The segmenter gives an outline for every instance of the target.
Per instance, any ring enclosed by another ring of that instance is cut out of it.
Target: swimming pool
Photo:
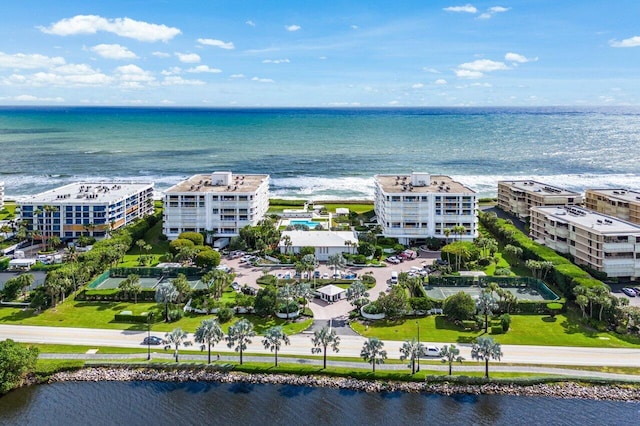
[[[290,220],[289,225],[293,226],[298,225],[304,225],[311,229],[315,229],[321,223],[307,220],[302,220],[298,219],[296,220]]]

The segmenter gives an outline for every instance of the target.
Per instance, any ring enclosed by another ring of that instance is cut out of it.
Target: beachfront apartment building
[[[638,224],[640,224],[640,192],[631,190],[621,189],[587,189],[585,193],[585,206],[590,209],[604,214],[612,216]]]
[[[265,217],[269,206],[269,175],[254,175],[248,174],[234,175],[230,170],[208,174],[195,175],[175,185],[167,190],[164,196],[164,217],[163,232],[171,240],[176,239],[181,232],[205,232],[214,238],[238,236],[241,228],[248,225],[254,226]]]
[[[535,241],[563,254],[569,254],[573,257],[576,264],[586,265],[595,270],[606,273],[610,277],[615,277],[637,279],[640,275],[640,226],[636,224],[584,208],[573,206],[564,206],[560,207],[531,207],[530,226],[530,235]]]
[[[529,180],[498,181],[498,207],[504,211],[509,213],[521,219],[526,219],[530,214],[530,208],[541,206],[553,206],[576,205],[582,204],[583,198],[580,193],[568,190],[543,183]]]
[[[84,235],[100,238],[105,236],[107,232],[123,227],[142,217],[153,214],[154,210],[153,201],[154,183],[114,182],[85,182],[71,184],[17,200],[21,219],[26,225],[28,231],[36,231],[37,238],[49,238],[54,236],[68,240]]]
[[[374,180],[374,206],[377,219],[385,237],[398,238],[400,243],[407,245],[418,240],[432,237],[446,238],[445,229],[452,229],[456,226],[463,226],[465,230],[458,235],[450,234],[454,237],[468,241],[473,240],[478,234],[477,203],[477,193],[448,176],[414,172],[409,175],[375,175]]]

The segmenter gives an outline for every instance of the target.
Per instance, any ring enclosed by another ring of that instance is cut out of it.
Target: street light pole
[[[147,320],[148,336],[147,341],[148,351],[148,355],[147,360],[149,361],[151,360],[150,347],[151,343],[150,336],[150,332],[151,322],[153,317],[153,313],[151,312],[149,312],[147,316]]]
[[[417,372],[421,371],[420,370],[420,358],[421,354],[420,347],[420,330],[419,323],[420,322],[416,321],[417,329],[418,347],[419,351],[418,349]]]

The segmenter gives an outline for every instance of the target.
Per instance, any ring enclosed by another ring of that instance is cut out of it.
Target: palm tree
[[[285,346],[290,344],[290,340],[287,334],[283,330],[282,326],[275,326],[266,330],[262,342],[265,348],[270,350],[275,353],[275,366],[278,367],[278,352],[284,342]]]
[[[314,296],[311,287],[308,283],[295,283],[294,286],[294,292],[298,299],[303,299],[304,303],[303,310],[305,309],[310,300],[312,300]]]
[[[456,225],[452,227],[452,231],[458,238],[458,240],[460,240],[462,235],[467,231],[464,225]]]
[[[327,264],[334,267],[334,275],[336,275],[339,268],[344,268],[345,264],[346,266],[346,261],[343,256],[339,253],[338,253],[334,255],[330,255],[328,258]]]
[[[243,365],[243,352],[251,342],[251,338],[256,335],[252,323],[245,319],[242,319],[228,328],[228,334],[226,338],[228,347],[231,348],[235,345],[234,350],[240,353],[240,365]]]
[[[197,328],[194,335],[194,340],[197,342],[202,344],[201,349],[204,350],[205,344],[208,349],[208,363],[211,364],[211,347],[214,346],[224,338],[224,334],[220,325],[216,319],[204,319]]]
[[[164,313],[165,322],[169,322],[168,309],[169,304],[175,302],[179,295],[179,294],[174,285],[170,282],[162,282],[156,287],[155,298],[156,302],[159,303],[164,304],[165,310],[164,308],[165,314]]]
[[[387,353],[386,350],[383,350],[384,343],[376,337],[372,337],[367,340],[364,344],[360,355],[365,361],[371,363],[373,369],[373,373],[375,373],[375,368],[377,364],[383,364],[387,357]]]
[[[451,344],[452,345],[445,345],[440,351],[439,355],[444,359],[440,360],[444,363],[448,363],[449,369],[449,376],[453,375],[452,374],[452,364],[455,362],[462,363],[464,360],[464,358],[460,356],[459,357],[460,351],[455,345]]]
[[[500,344],[496,342],[490,337],[479,337],[472,347],[471,355],[474,360],[485,361],[485,377],[489,379],[489,360],[492,359],[500,360],[503,355]]]
[[[283,245],[285,248],[285,254],[290,254],[290,250],[292,246],[292,241],[289,235],[286,235],[282,237],[282,241]]]
[[[188,335],[187,332],[184,331],[179,327],[165,334],[165,339],[167,343],[166,349],[174,345],[174,351],[175,361],[178,362],[179,348],[181,345],[185,346],[189,346],[193,343],[186,340]]]
[[[329,331],[329,326],[324,326],[323,328],[314,332],[314,336],[312,338],[312,343],[314,347],[311,350],[312,354],[320,353],[323,352],[323,369],[326,369],[327,347],[331,346],[332,350],[337,353],[339,350],[340,338],[336,334],[335,330]]]
[[[295,298],[295,292],[293,288],[290,284],[286,284],[278,289],[278,296],[284,299],[285,303],[285,307],[287,316],[287,320],[289,320],[289,305],[292,298]],[[279,309],[278,312],[280,312]]]
[[[178,276],[171,281],[178,293],[178,297],[177,299],[180,303],[184,301],[191,292],[191,287],[187,278],[186,275],[180,273]]]
[[[476,309],[478,313],[484,316],[484,332],[487,333],[488,331],[488,317],[493,315],[493,310],[497,309],[497,304],[490,291],[482,291],[479,297],[476,301]]]
[[[365,285],[359,280],[355,280],[349,287],[346,292],[346,296],[348,301],[354,306],[359,309],[370,301],[368,300],[369,294]]]
[[[416,359],[418,359],[423,352],[424,354],[424,345],[418,342],[414,339],[404,341],[400,349],[401,355],[399,360],[410,360],[408,365],[412,370],[412,374],[415,374]]]
[[[34,275],[30,273],[25,273],[27,274],[22,274],[17,277],[20,283],[21,290],[23,294],[23,298],[26,297],[26,289],[28,288],[34,283],[35,279]]]

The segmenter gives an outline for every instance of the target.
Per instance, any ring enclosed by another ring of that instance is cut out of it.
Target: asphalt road
[[[539,346],[512,345],[502,345],[502,361],[506,363],[536,364],[545,365],[600,366],[617,366],[640,367],[640,349],[625,349]],[[0,325],[0,338],[10,338],[16,341],[34,343],[83,345],[88,346],[142,347],[141,342],[147,334],[145,331],[133,331],[32,326]],[[311,332],[290,336],[291,344],[281,349],[280,353],[292,355],[311,355]],[[366,339],[360,336],[345,336],[341,337],[339,356],[359,358],[362,345]],[[383,341],[390,359],[399,359],[402,341]],[[259,353],[266,352],[259,337],[255,337],[246,352]],[[461,350],[461,355],[471,361],[470,345],[456,344]],[[423,341],[422,343],[441,347],[444,343],[432,343]],[[151,333],[163,338],[164,333]],[[224,345],[225,351],[230,350]]]

